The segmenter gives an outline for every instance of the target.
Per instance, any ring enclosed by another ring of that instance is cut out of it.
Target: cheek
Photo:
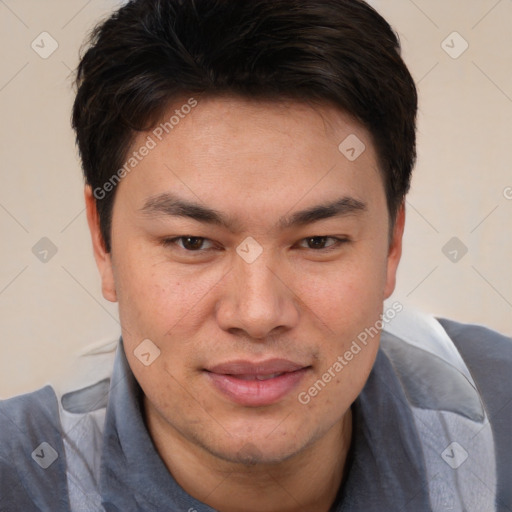
[[[375,250],[365,253],[361,251],[354,260],[322,274],[318,274],[310,281],[306,281],[300,295],[307,298],[307,307],[314,313],[310,316],[317,325],[313,328],[317,337],[321,332],[321,339],[317,340],[320,356],[315,374],[309,383],[313,396],[309,405],[311,409],[325,408],[331,410],[333,419],[350,405],[362,388],[371,370],[378,350],[380,333],[378,328],[383,308],[382,293],[385,285],[386,271],[386,259],[385,254],[379,258],[374,257],[379,252]],[[309,388],[301,390],[308,392]]]
[[[348,334],[356,334],[355,330],[365,327],[368,321],[373,321],[381,313],[383,292],[385,287],[387,270],[385,257],[378,258],[370,254],[359,253],[348,261],[342,261],[338,264],[334,264],[314,273],[302,272],[302,278],[295,281],[294,292],[324,325],[334,332],[344,331]]]
[[[119,310],[123,326],[127,326],[128,330],[137,332],[147,337],[153,336],[157,339],[161,339],[174,328],[188,323],[197,315],[200,308],[201,297],[205,295],[212,286],[213,279],[204,279],[199,272],[185,274],[167,261],[153,261],[148,257],[138,256],[133,252],[125,255],[116,267],[116,286],[118,293]]]
[[[319,413],[329,422],[335,423],[350,406],[360,393],[372,369],[379,346],[380,333],[379,322],[382,312],[382,302],[380,297],[366,287],[352,286],[332,294],[330,303],[324,306],[322,320],[322,334],[319,343],[319,357],[314,375],[299,391],[303,394],[297,397],[308,409],[309,417],[314,418]],[[318,312],[322,306],[318,304]]]
[[[116,276],[117,290],[121,323],[128,333],[134,333],[150,338],[157,335],[161,336],[163,330],[170,319],[163,313],[171,303],[176,302],[181,292],[181,285],[179,281],[171,282],[168,275],[158,271],[157,267],[145,263],[143,258],[138,259],[125,257],[116,268]]]

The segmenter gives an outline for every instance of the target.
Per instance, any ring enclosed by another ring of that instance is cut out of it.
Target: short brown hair
[[[372,135],[383,174],[388,207],[392,223],[409,188],[411,172],[415,162],[415,126],[417,106],[417,94],[414,82],[400,55],[399,39],[385,20],[371,7],[361,0],[132,0],[95,28],[77,70],[77,90],[72,117],[86,182],[94,189],[101,188],[123,164],[136,132],[151,129],[173,99],[187,95],[233,94],[249,99],[286,99],[333,104],[360,121]],[[96,201],[105,248],[110,252],[110,233],[115,187]]]

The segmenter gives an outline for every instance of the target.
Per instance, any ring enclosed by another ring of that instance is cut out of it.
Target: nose
[[[218,325],[224,330],[234,334],[241,334],[255,340],[263,340],[278,332],[291,329],[297,325],[299,317],[298,301],[290,286],[286,282],[285,276],[281,275],[277,266],[262,255],[255,261],[249,264],[240,258],[236,261],[233,270],[229,273],[222,296],[217,305],[216,312]]]

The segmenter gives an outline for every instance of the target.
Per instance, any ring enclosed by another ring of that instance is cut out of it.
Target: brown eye
[[[313,236],[302,239],[298,244],[298,248],[312,251],[313,253],[326,254],[331,251],[335,251],[339,249],[342,245],[350,243],[350,239],[345,237],[327,236]]]
[[[206,238],[202,237],[188,236],[184,236],[171,239],[165,239],[161,241],[164,247],[178,246],[180,248],[186,251],[193,252],[205,251],[213,247],[212,242]]]
[[[308,246],[308,248],[313,249],[324,249],[328,240],[329,240],[329,237],[312,237],[305,240]]]
[[[326,236],[315,236],[306,238],[301,241],[301,246],[308,249],[319,250],[327,250],[333,248],[347,241],[347,240],[334,237]]]
[[[193,251],[200,250],[205,240],[204,238],[196,237],[183,237],[179,239],[182,241],[182,245],[185,249]]]

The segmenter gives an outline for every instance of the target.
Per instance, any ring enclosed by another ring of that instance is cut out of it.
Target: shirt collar
[[[366,385],[353,406],[353,436],[347,478],[332,508],[332,512],[381,512],[385,510],[429,510],[428,488],[421,447],[410,408],[398,379],[389,360],[383,351],[379,350],[376,361]],[[106,414],[100,475],[100,491],[106,512],[125,510],[133,511],[192,510],[199,512],[216,512],[212,508],[193,498],[180,487],[169,472],[156,450],[145,425],[142,412],[142,391],[128,364],[121,339],[116,353]]]
[[[344,485],[340,490],[338,503],[332,508],[333,512],[376,512],[402,510],[432,511],[429,497],[427,476],[421,444],[411,409],[406,396],[389,358],[380,348],[375,363],[365,386],[353,405],[353,433],[349,472]]]
[[[130,368],[125,355],[123,343],[121,338],[115,358],[104,428],[102,458],[100,472],[100,490],[105,511],[158,511],[167,510],[186,511],[193,508],[200,512],[215,512],[212,508],[206,506],[186,493],[176,482],[166,467],[156,450],[145,425],[142,412],[142,401],[143,393]]]

